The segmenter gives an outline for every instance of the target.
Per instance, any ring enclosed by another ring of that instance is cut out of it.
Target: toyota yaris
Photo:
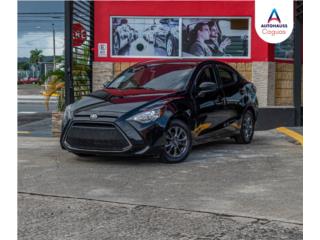
[[[61,147],[77,155],[120,155],[124,156],[153,155],[159,156],[162,161],[169,163],[182,162],[189,154],[193,144],[197,144],[207,142],[213,139],[231,137],[238,143],[248,144],[252,140],[258,113],[258,103],[255,86],[241,76],[238,72],[228,65],[219,61],[187,60],[158,60],[139,63],[124,71],[110,83],[106,84],[104,89],[95,92],[68,106],[65,111],[62,124]]]

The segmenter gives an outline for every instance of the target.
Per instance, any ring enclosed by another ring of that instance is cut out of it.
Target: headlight
[[[159,118],[162,114],[162,109],[158,108],[160,109],[155,109],[148,111],[140,113],[130,118],[129,119],[129,120],[133,120],[142,123],[147,123],[153,121],[154,121]]]

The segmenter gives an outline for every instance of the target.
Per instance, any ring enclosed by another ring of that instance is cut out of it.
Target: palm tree
[[[64,93],[64,89],[65,85],[64,80],[64,71],[60,70],[57,70],[50,72],[47,77],[48,78],[50,78],[50,81],[46,90],[44,93],[45,97],[45,105],[48,111],[49,107],[49,102],[51,97],[55,95],[59,96],[58,97],[58,109],[59,111],[63,111],[65,106]]]
[[[40,50],[36,48],[36,49],[30,51],[30,61],[31,65],[32,63],[37,64],[43,59],[42,50]]]

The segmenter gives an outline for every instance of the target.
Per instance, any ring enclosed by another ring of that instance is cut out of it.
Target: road
[[[18,163],[19,177],[18,181],[19,201],[19,239],[206,239],[302,239],[302,174],[303,170],[302,147],[291,142],[285,137],[274,130],[257,132],[251,145],[238,145],[229,139],[195,147],[185,163],[171,165],[159,163],[156,159],[142,158],[111,158],[95,157],[81,158],[60,149],[58,138],[48,138],[18,137]]]
[[[21,96],[18,97],[18,114],[22,114],[29,113],[27,114],[36,113],[40,113],[56,111],[57,109],[57,103],[55,99],[50,100],[49,109],[47,109],[44,103],[44,98],[41,96],[36,96],[30,95],[32,96],[23,96],[24,98]]]
[[[18,95],[18,134],[36,136],[51,136],[51,112],[57,110],[57,99],[53,97],[50,100],[49,104],[49,108],[47,109],[44,103],[46,99],[41,95],[31,94],[33,95]]]

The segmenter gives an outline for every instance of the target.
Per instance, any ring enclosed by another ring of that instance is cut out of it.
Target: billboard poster
[[[180,52],[179,45],[180,37],[179,26],[179,18],[173,18],[169,17],[165,18],[153,17],[111,17],[112,31],[111,36],[112,56],[145,57],[178,57]]]
[[[182,18],[182,57],[249,57],[249,18]]]

